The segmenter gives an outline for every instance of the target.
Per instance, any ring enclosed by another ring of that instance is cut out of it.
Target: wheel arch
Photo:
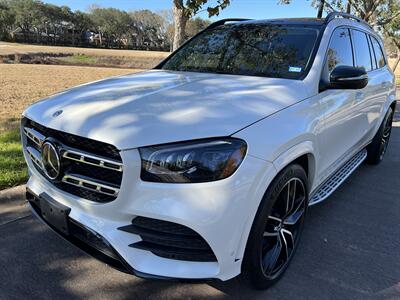
[[[393,112],[397,111],[396,110],[396,106],[397,102],[395,99],[394,102],[393,100],[389,107],[392,108]]]
[[[309,183],[309,189],[313,185],[316,175],[317,162],[315,152],[314,144],[310,141],[304,141],[288,149],[277,157],[273,162],[277,172],[278,173],[288,166],[295,163],[300,165],[306,172]]]

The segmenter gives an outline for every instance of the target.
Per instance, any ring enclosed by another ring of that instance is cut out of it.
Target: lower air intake
[[[142,217],[137,217],[133,220],[131,225],[120,227],[119,230],[139,235],[141,237],[142,241],[131,244],[130,247],[139,249],[149,251],[158,256],[171,259],[188,261],[209,262],[216,261],[216,257],[207,242],[197,233],[188,227],[178,224],[170,222],[154,219]]]

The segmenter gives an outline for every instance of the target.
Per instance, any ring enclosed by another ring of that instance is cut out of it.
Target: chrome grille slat
[[[26,149],[32,161],[33,162],[41,169],[43,169],[43,167],[41,159],[41,155],[39,151],[33,148],[28,146]]]
[[[102,157],[95,155],[90,154],[85,152],[63,146],[62,145],[61,151],[62,155],[64,158],[96,166],[116,171],[122,172],[123,170],[123,164],[119,162]],[[79,156],[79,158],[75,158],[73,155]],[[88,161],[88,159],[92,160],[92,161]],[[94,161],[98,162],[97,163],[93,162]]]
[[[97,182],[85,177],[80,176],[76,174],[67,174],[62,178],[62,182],[76,186],[93,191],[112,196],[117,196],[119,192],[119,189],[115,187],[102,183]],[[85,183],[91,185],[95,186],[97,188],[91,188],[87,186],[84,185]],[[113,192],[106,192],[105,189],[106,189]]]
[[[37,145],[40,147],[45,139],[45,136],[40,133],[37,131],[33,129],[25,126],[23,130],[25,135],[30,139]]]

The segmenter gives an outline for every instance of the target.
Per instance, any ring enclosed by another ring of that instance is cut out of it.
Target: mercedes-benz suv
[[[113,266],[143,277],[163,278],[228,280],[242,273],[258,288],[266,288],[278,280],[287,268],[298,245],[308,206],[324,201],[364,160],[376,164],[382,160],[388,144],[395,105],[395,88],[394,75],[388,66],[381,38],[365,22],[349,15],[334,12],[323,19],[299,19],[253,20],[231,19],[218,21],[191,39],[152,70],[98,81],[67,90],[32,105],[24,112],[21,129],[24,151],[30,174],[26,196],[37,216],[69,241]]]

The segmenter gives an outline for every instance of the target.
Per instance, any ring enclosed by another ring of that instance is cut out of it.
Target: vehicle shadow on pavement
[[[309,209],[302,241],[291,265],[282,280],[267,291],[255,291],[244,282],[241,277],[225,282],[215,281],[195,284],[141,279],[114,270],[88,256],[59,237],[32,216],[25,217],[0,225],[0,299],[55,299],[59,298],[78,299],[183,299],[218,299],[233,298],[237,299],[262,298],[280,299],[375,298],[400,298],[400,127],[394,127],[392,137],[384,162],[377,166],[371,166],[364,164],[326,201]],[[0,220],[9,212],[2,209],[0,213]]]

